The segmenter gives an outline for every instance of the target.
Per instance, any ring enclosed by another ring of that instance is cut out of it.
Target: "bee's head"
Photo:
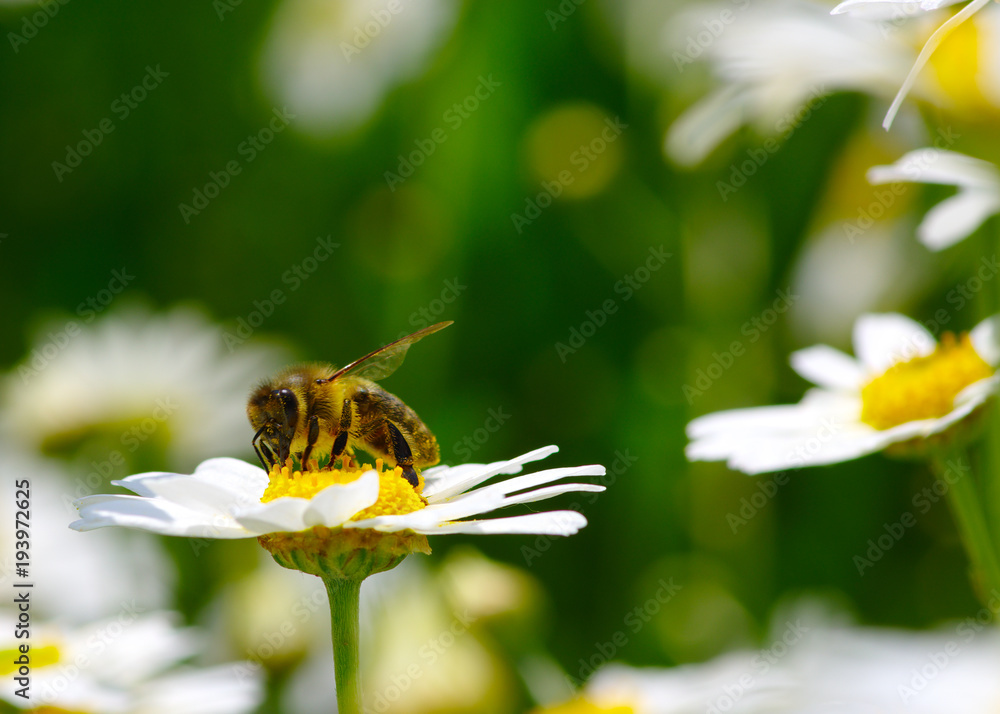
[[[293,390],[274,382],[268,381],[261,384],[251,395],[247,408],[247,414],[250,422],[255,431],[253,444],[262,463],[267,468],[278,462],[283,463],[288,458],[299,417],[299,400]]]

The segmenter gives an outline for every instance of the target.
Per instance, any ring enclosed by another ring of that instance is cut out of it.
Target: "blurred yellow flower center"
[[[951,109],[974,120],[979,112],[997,109],[985,96],[980,86],[980,82],[985,80],[981,67],[982,46],[981,29],[976,22],[978,18],[972,17],[953,30],[932,55],[928,63],[940,89],[951,103]]]
[[[60,650],[54,645],[45,645],[41,646],[33,645],[27,654],[30,661],[29,667],[34,668],[43,667],[55,664],[60,660]],[[19,665],[15,661],[23,655],[18,647],[14,647],[0,650],[0,676],[5,676],[17,672]]]
[[[578,698],[559,705],[548,707],[542,707],[532,710],[531,714],[634,714],[635,710],[631,705],[598,705],[584,698]]]
[[[886,429],[911,421],[944,417],[954,409],[956,396],[966,387],[982,379],[992,376],[994,371],[976,351],[967,333],[958,338],[946,332],[935,351],[930,355],[895,364],[883,374],[870,381],[862,390],[862,411],[861,420],[877,429]]]
[[[273,466],[269,474],[269,484],[261,498],[262,502],[266,503],[285,496],[309,499],[328,486],[353,482],[372,467],[349,462],[339,469],[327,469],[316,471],[294,471],[287,466]],[[416,489],[403,477],[401,468],[386,469],[382,460],[377,459],[374,469],[379,475],[379,493],[377,501],[371,506],[355,514],[351,519],[355,521],[385,515],[400,515],[420,510],[426,506],[426,502],[420,494],[424,484],[422,476],[418,476],[419,484]]]

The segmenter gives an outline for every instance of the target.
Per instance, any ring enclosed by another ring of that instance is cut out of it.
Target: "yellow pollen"
[[[951,333],[945,333],[935,351],[929,355],[894,364],[883,374],[871,380],[862,390],[862,408],[861,421],[881,430],[912,421],[944,417],[954,409],[956,396],[966,387],[982,379],[992,376],[995,371],[977,353],[967,333],[958,338]]]
[[[635,710],[631,705],[598,705],[585,698],[577,698],[556,706],[535,708],[530,714],[634,714]]]
[[[264,503],[286,496],[309,499],[324,488],[334,484],[345,484],[353,482],[372,467],[360,466],[351,461],[338,469],[294,471],[287,466],[273,467],[269,474],[269,484],[261,498]],[[377,459],[374,469],[379,475],[379,493],[377,502],[351,517],[355,521],[382,515],[401,515],[423,509],[427,503],[419,493],[423,486],[422,475],[417,490],[402,476],[402,469],[398,466],[392,469],[385,468],[382,459]]]
[[[47,645],[39,646],[35,645],[30,647],[27,656],[30,661],[29,667],[33,669],[56,664],[60,659],[60,653],[58,647],[54,645]],[[20,666],[15,662],[23,655],[17,645],[8,649],[0,649],[0,677],[16,672]]]

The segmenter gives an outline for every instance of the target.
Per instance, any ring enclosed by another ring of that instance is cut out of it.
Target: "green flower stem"
[[[361,688],[359,670],[359,597],[362,579],[343,579],[323,578],[328,593],[331,610],[335,676],[338,714],[361,714],[362,710]]]
[[[987,602],[993,589],[1000,593],[1000,567],[991,533],[983,513],[982,500],[977,491],[974,477],[971,471],[954,474],[947,465],[944,458],[939,457],[933,461],[939,477],[949,484],[948,497],[961,538],[974,569],[982,581],[973,583],[974,589],[982,601]]]

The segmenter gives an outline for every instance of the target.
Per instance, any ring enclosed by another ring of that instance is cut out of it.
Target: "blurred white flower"
[[[263,691],[259,678],[238,665],[222,665],[201,670],[175,669],[176,665],[196,652],[200,643],[194,630],[177,628],[172,613],[142,614],[124,607],[115,617],[75,629],[35,620],[31,626],[28,677],[21,681],[18,660],[24,640],[15,638],[16,615],[0,613],[0,650],[5,654],[1,667],[0,700],[19,708],[36,711],[71,711],[75,714],[176,714],[180,712],[203,714],[242,714],[255,708],[262,699]]]
[[[989,0],[973,0],[942,24],[927,40],[894,99],[883,122],[883,128],[889,129],[902,103],[914,85],[920,72],[927,63],[934,52],[949,34],[973,15],[988,4]],[[959,0],[846,0],[832,10],[832,14],[847,13],[854,11],[861,11],[874,5],[878,7],[895,6],[910,12],[916,7],[925,12],[956,4]]]
[[[690,460],[726,461],[731,468],[751,474],[846,461],[891,447],[912,449],[918,453],[927,438],[941,436],[971,415],[997,391],[995,371],[1000,359],[996,317],[983,321],[960,339],[946,333],[939,345],[924,327],[902,314],[861,315],[854,326],[855,359],[824,344],[797,351],[790,356],[793,369],[819,387],[809,390],[799,404],[731,410],[698,417],[687,426],[690,443],[685,451]]]
[[[15,582],[33,582],[32,611],[37,617],[56,618],[63,623],[82,623],[105,617],[126,605],[145,610],[166,607],[171,600],[175,572],[152,535],[144,534],[126,534],[109,531],[99,534],[100,543],[68,529],[67,524],[75,517],[74,499],[89,492],[85,483],[79,491],[57,464],[24,454],[7,445],[0,445],[0,489],[5,496],[0,502],[0,522],[11,526],[0,530],[0,587],[7,593]],[[30,561],[25,578],[16,576],[15,541],[16,481],[28,480]]]
[[[957,186],[959,190],[955,195],[942,201],[929,211],[918,228],[918,238],[931,250],[941,250],[952,245],[974,232],[986,219],[1000,211],[1000,170],[991,163],[957,153],[933,148],[923,148],[908,153],[891,165],[871,167],[867,175],[869,182],[876,185],[899,182],[916,182]]]
[[[195,310],[180,308],[159,315],[137,307],[114,312],[87,325],[85,320],[72,320],[40,337],[22,363],[6,379],[0,404],[0,425],[12,441],[27,449],[48,450],[97,430],[112,431],[119,464],[149,440],[165,444],[172,464],[185,468],[212,454],[250,451],[245,415],[247,394],[258,378],[281,364],[282,357],[274,350],[247,345],[233,352],[226,351],[221,332]]]
[[[283,0],[278,8],[264,46],[262,71],[264,85],[278,104],[287,104],[296,115],[296,126],[304,131],[322,136],[342,133],[357,127],[375,113],[393,87],[420,74],[429,62],[431,55],[445,39],[457,20],[460,0]]]
[[[774,666],[777,659],[767,653],[733,652],[704,663],[657,669],[653,668],[638,669],[619,664],[609,664],[597,671],[587,683],[576,699],[564,704],[538,708],[530,714],[705,714],[772,714],[789,711],[785,708],[793,690],[792,681]]]
[[[831,21],[828,5],[794,0],[767,0],[749,7],[706,46],[702,55],[709,61],[722,86],[686,112],[670,127],[666,140],[666,153],[680,165],[695,165],[704,159],[719,143],[743,124],[751,122],[766,136],[786,136],[808,117],[803,111],[833,92],[857,90],[888,97],[897,89],[913,59],[912,49],[902,36],[886,36],[872,23],[846,18],[841,22]],[[684,27],[702,29],[702,22],[717,20],[720,12],[728,6],[702,6],[684,23]]]
[[[1000,678],[994,676],[1000,664],[1000,632],[971,618],[953,626],[933,631],[863,628],[806,617],[783,620],[771,646],[756,652],[731,653],[706,663],[665,669],[636,669],[613,663],[596,672],[575,701],[534,710],[534,714],[791,714],[994,714],[1000,704]]]

